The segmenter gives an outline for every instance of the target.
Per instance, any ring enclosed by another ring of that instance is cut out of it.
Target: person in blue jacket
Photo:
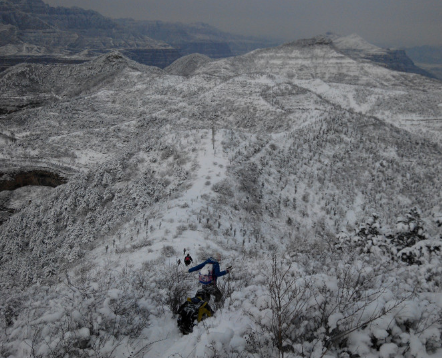
[[[216,259],[210,257],[202,263],[193,267],[188,270],[189,273],[194,272],[200,270],[199,276],[199,280],[202,285],[203,290],[210,294],[213,294],[215,298],[215,302],[219,302],[222,298],[222,294],[216,284],[218,277],[221,277],[229,273],[232,267],[228,267],[225,271],[220,271],[219,263],[221,260],[221,255],[216,253]]]

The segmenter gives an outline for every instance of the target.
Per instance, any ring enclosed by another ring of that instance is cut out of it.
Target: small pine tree
[[[424,222],[421,218],[421,211],[415,207],[411,209],[405,217],[400,217],[397,222],[397,226],[398,232],[395,234],[389,237],[391,241],[395,246],[398,251],[399,251],[407,247],[410,247],[414,245],[419,241],[428,239],[424,226]]]

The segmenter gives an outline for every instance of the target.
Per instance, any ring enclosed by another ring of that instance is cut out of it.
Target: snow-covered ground
[[[324,44],[306,43],[255,51],[244,56],[216,61],[180,61],[170,72],[139,66],[114,53],[76,67],[40,66],[12,69],[0,77],[0,89],[8,89],[7,97],[20,92],[20,81],[25,81],[32,100],[50,92],[55,101],[7,115],[1,123],[0,133],[14,140],[0,142],[2,164],[18,167],[71,168],[68,183],[49,190],[26,188],[1,193],[2,206],[18,210],[0,227],[1,303],[0,357],[40,356],[201,358],[206,357],[252,358],[265,357],[441,357],[442,351],[440,314],[442,310],[441,291],[442,151],[440,147],[442,111],[442,85],[435,81],[352,60]],[[198,274],[189,274],[182,263],[185,248],[196,264],[219,252],[222,256],[221,269],[233,265],[232,272],[218,280],[225,297],[220,304],[211,303],[217,312],[184,337],[176,326],[176,307],[198,289]]]

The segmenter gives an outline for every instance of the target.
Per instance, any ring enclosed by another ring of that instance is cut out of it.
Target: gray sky
[[[408,47],[422,45],[442,45],[442,0],[437,0],[42,0],[52,6],[78,7],[95,10],[106,16],[114,18],[129,17],[140,20],[157,20],[188,23],[197,22],[205,22],[227,32],[246,35],[255,35],[279,38],[288,41],[315,36],[330,31],[343,35],[356,33],[371,43],[385,47]]]

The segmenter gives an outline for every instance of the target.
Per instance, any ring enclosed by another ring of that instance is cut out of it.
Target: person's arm
[[[225,270],[224,271],[220,271],[217,277],[220,277],[225,275],[229,272]]]
[[[188,271],[189,273],[199,270],[205,266],[207,262],[207,260],[202,263],[189,269]]]
[[[215,277],[220,277],[225,275],[229,272],[227,270],[221,271],[220,270],[219,264],[217,263],[215,263],[214,266],[214,273]]]

